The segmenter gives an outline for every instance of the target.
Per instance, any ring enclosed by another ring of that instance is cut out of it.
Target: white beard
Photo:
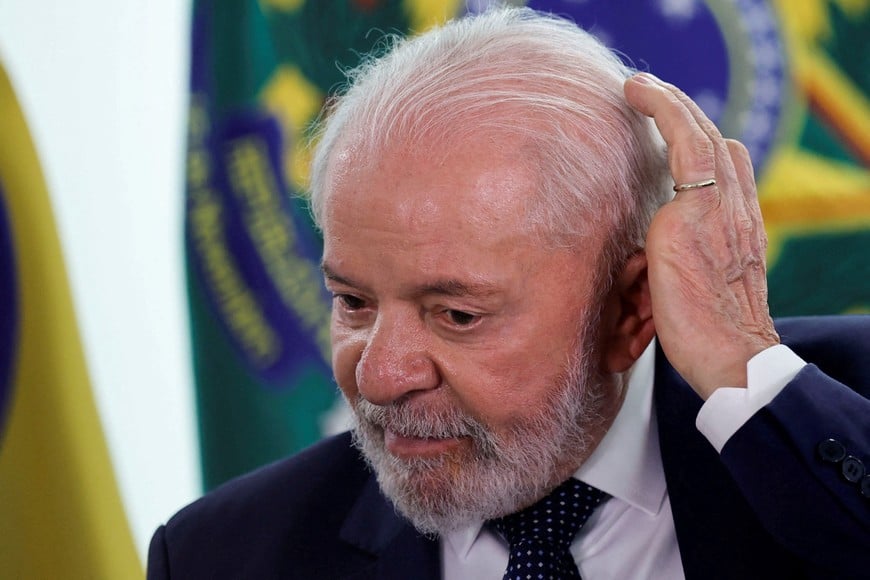
[[[593,439],[607,419],[601,415],[605,389],[616,387],[597,370],[598,357],[583,348],[591,344],[593,323],[588,323],[575,352],[558,380],[558,386],[536,414],[519,420],[507,433],[494,433],[486,425],[452,405],[423,406],[411,400],[401,399],[387,406],[377,406],[360,397],[352,402],[357,422],[353,439],[374,470],[383,492],[421,533],[442,534],[470,524],[502,516],[532,504],[566,478],[565,465],[576,468],[598,441]],[[469,451],[430,458],[397,458],[385,449],[384,428],[401,436],[442,438],[467,437],[472,442]]]

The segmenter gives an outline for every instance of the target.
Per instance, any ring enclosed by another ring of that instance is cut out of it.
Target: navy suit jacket
[[[683,566],[688,579],[870,578],[870,496],[870,477],[852,482],[842,474],[845,464],[852,480],[860,467],[850,456],[870,468],[870,316],[788,319],[777,324],[784,343],[810,363],[776,398],[730,438],[720,456],[693,425],[702,401],[659,353],[656,362],[655,401],[663,463]],[[297,455],[227,483],[179,512],[154,534],[149,552],[148,579],[176,578],[433,579],[440,578],[440,552],[437,540],[421,536],[394,511],[346,433],[322,442]]]

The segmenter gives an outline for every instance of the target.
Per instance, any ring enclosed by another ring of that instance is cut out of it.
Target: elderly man
[[[386,57],[364,65],[329,117],[313,166],[313,210],[324,236],[323,273],[334,298],[332,332],[334,377],[358,420],[354,430],[224,486],[180,512],[154,535],[148,564],[151,578],[604,578],[826,578],[870,574],[870,482],[862,464],[870,459],[870,321],[863,317],[784,321],[777,330],[767,311],[764,257],[766,243],[748,154],[740,144],[724,139],[693,102],[677,89],[647,74],[634,75],[593,38],[565,21],[520,9],[501,9],[458,21],[396,46]]]

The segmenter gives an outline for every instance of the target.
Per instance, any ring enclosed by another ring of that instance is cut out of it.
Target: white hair
[[[551,244],[568,247],[595,232],[608,232],[600,258],[611,276],[631,254],[641,248],[653,213],[671,197],[664,143],[650,120],[633,111],[624,100],[623,81],[634,72],[598,40],[569,21],[523,8],[499,8],[453,21],[416,37],[387,39],[385,57],[370,57],[349,74],[350,88],[331,104],[313,159],[311,179],[312,210],[317,224],[322,226],[325,185],[332,153],[341,139],[352,139],[355,150],[368,155],[382,154],[389,145],[422,145],[434,151],[482,134],[495,143],[520,143],[527,163],[540,175],[539,199],[529,201],[528,222]]]

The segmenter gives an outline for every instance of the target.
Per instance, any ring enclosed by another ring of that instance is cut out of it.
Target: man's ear
[[[605,299],[601,330],[602,370],[607,373],[625,372],[641,355],[653,337],[655,332],[647,272],[647,262],[645,252],[639,251],[630,258],[622,272],[618,275],[610,292]]]

